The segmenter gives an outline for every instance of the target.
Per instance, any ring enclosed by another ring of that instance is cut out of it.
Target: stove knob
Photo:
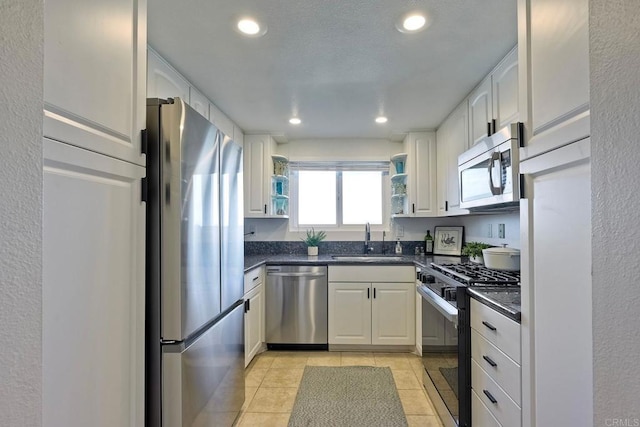
[[[435,283],[435,277],[431,275],[427,275],[423,277],[423,282],[426,283]]]

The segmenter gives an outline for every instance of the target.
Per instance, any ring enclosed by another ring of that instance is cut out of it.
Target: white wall
[[[41,314],[42,288],[42,142],[43,86],[43,0],[3,0],[0,4],[0,134],[0,188],[0,307],[0,424],[4,427],[41,426],[42,352],[41,338],[42,328]]]
[[[590,31],[592,178],[593,330],[594,382],[594,425],[601,426],[619,425],[640,426],[640,341],[637,334],[640,329],[640,279],[638,275],[638,250],[640,246],[640,198],[638,188],[640,177],[640,2],[636,0],[590,0]]]

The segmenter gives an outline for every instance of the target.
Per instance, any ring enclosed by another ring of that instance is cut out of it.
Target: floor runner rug
[[[351,366],[345,367],[322,367],[306,366],[289,421],[289,427],[318,426],[370,427],[374,426],[387,427],[404,426],[408,425],[390,368],[384,367]]]

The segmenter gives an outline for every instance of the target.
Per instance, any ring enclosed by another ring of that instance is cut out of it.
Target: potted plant
[[[468,256],[470,261],[473,262],[482,264],[484,263],[482,250],[486,249],[491,247],[491,245],[481,242],[466,242],[462,250],[462,255]]]
[[[318,256],[318,246],[320,242],[326,238],[326,233],[323,231],[315,232],[314,228],[311,228],[311,230],[307,230],[306,236],[303,240],[307,246],[309,256]]]

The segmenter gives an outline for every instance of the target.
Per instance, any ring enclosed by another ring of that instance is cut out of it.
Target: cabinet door
[[[329,282],[328,323],[329,344],[371,344],[371,283],[355,283]]]
[[[570,0],[559,2],[554,2],[547,0],[527,0],[520,5],[523,9],[522,15],[528,21],[522,23],[523,28],[527,27],[528,32],[521,32],[518,42],[520,46],[530,46],[529,55],[519,55],[529,61],[528,66],[521,70],[520,75],[529,84],[520,86],[528,98],[529,116],[526,121],[528,125],[526,142],[527,146],[521,156],[521,160],[531,157],[586,137],[590,134],[589,109],[590,88],[589,83],[589,39],[588,34],[589,0]],[[528,86],[531,93],[525,92]]]
[[[229,137],[233,137],[234,133],[234,123],[215,105],[209,102],[209,118],[212,123],[222,132]]]
[[[371,324],[371,345],[415,345],[415,306],[416,292],[414,283],[373,283],[372,317]]]
[[[496,131],[497,131],[510,124],[518,121],[519,117],[518,78],[518,63],[517,48],[510,52],[496,68],[492,74],[493,96],[493,117],[496,121]]]
[[[592,251],[590,147],[588,138],[521,163],[521,170],[525,175],[528,197],[532,199],[526,209],[521,208],[521,228],[527,231],[528,241],[523,239],[522,292],[523,314],[530,305],[529,325],[523,324],[522,364],[523,368],[523,409],[529,399],[535,401],[535,425],[592,425],[593,402],[592,287],[591,261]],[[560,303],[571,299],[571,309]],[[535,396],[527,398],[528,390],[535,390]],[[532,374],[533,385],[526,383]],[[535,348],[535,353],[526,349]]]
[[[145,158],[141,155],[140,132],[146,125],[146,0],[115,0],[107,2],[103,0],[47,0],[45,4],[44,65],[44,136],[141,165],[145,165]]]
[[[144,299],[145,207],[141,200],[140,178],[146,174],[143,167],[62,143],[44,140],[43,289],[43,426],[140,426],[144,424],[144,346],[145,336]]]
[[[263,135],[249,135],[245,137],[244,146],[244,177],[245,217],[265,217],[267,214],[267,202],[268,190],[265,182],[267,174],[265,158],[270,158],[270,137]]]
[[[493,107],[492,104],[492,83],[490,75],[469,95],[469,120],[470,146],[474,145],[487,136],[488,125],[492,122]]]
[[[438,178],[438,216],[446,216],[464,214],[468,213],[468,210],[460,209],[459,183],[458,170],[458,156],[464,152],[468,146],[468,104],[466,99],[454,110],[441,126],[438,130],[437,138]]]
[[[450,137],[450,118],[447,118],[438,129],[436,135],[437,147],[436,145],[437,171],[437,210],[438,216],[447,216],[447,201],[449,165],[448,160]]]
[[[189,87],[190,100],[189,105],[192,107],[204,117],[209,119],[209,102],[207,98],[203,94],[193,87]]]
[[[435,132],[421,132],[419,133],[410,133],[408,137],[408,159],[407,172],[409,175],[409,214],[412,216],[422,217],[437,216],[437,201],[436,178],[437,174],[436,165],[436,159]]]
[[[190,104],[190,88],[189,84],[184,78],[153,50],[149,48],[148,55],[147,97],[151,98],[160,98],[165,99],[178,97],[184,100],[188,104]]]
[[[234,127],[233,140],[238,144],[243,147],[244,145],[244,134],[242,130],[236,125],[234,125]]]
[[[245,367],[248,365],[260,349],[264,340],[264,301],[263,284],[260,284],[245,296],[245,301],[248,301],[247,310],[245,313]]]

